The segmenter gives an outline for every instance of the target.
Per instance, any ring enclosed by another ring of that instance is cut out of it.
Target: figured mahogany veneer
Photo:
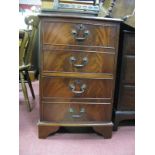
[[[55,97],[78,98],[112,98],[113,85],[113,81],[108,79],[107,80],[95,79],[88,79],[70,78],[66,78],[60,77],[62,78],[50,77],[44,77],[40,80],[42,80],[42,96],[43,98],[48,97]],[[75,86],[75,89],[72,89],[71,87],[72,85]],[[82,89],[83,86],[85,86],[86,87]]]
[[[82,51],[68,51],[54,50],[52,51],[44,51],[43,54],[43,70],[45,71],[49,71],[68,72],[72,72],[99,73],[113,73],[114,71],[115,57],[115,53],[113,52],[96,52],[86,51],[88,52]]]
[[[61,20],[61,19],[58,21],[53,19],[53,21],[44,21],[44,23],[42,25],[43,40],[43,44],[62,45],[66,44],[73,45],[81,45],[96,46],[115,47],[115,40],[117,36],[117,25],[114,24],[116,23],[107,23],[107,22],[99,24],[95,23],[94,24],[85,22],[83,21],[78,22],[71,20],[73,21]],[[77,37],[74,37],[73,32],[74,34],[74,30],[76,34],[77,32]],[[83,33],[87,31],[88,33],[85,37]],[[84,37],[86,38],[85,39],[81,41],[80,38],[82,38]]]
[[[40,17],[41,21],[40,26],[40,120],[38,124],[39,138],[46,138],[49,134],[57,131],[62,126],[67,126],[80,127],[91,126],[98,133],[104,136],[104,138],[110,138],[112,135],[112,128],[113,124],[111,120],[114,91],[115,76],[117,60],[118,40],[119,36],[120,20],[116,20],[108,19],[77,16],[46,14],[41,14]]]
[[[77,123],[80,122],[87,122],[102,121],[109,122],[111,119],[111,104],[90,104],[80,103],[82,104],[76,103],[73,104],[69,103],[63,103],[65,104],[59,103],[49,103],[44,105],[42,111],[43,109],[42,116],[43,120],[45,121],[60,122],[58,123],[65,122]]]

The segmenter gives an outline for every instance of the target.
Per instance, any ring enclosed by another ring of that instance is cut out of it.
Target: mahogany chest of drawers
[[[124,120],[129,120],[134,119],[135,115],[135,33],[133,28],[131,28],[125,27],[121,28],[121,34],[120,47],[119,54],[117,74],[118,76],[116,84],[114,108],[115,108],[114,117],[114,130],[118,130],[117,129],[119,122],[123,121]]]
[[[121,20],[113,19],[107,19],[96,17],[85,17],[65,15],[53,15],[41,14],[40,17],[40,87],[40,120],[38,124],[39,138],[46,138],[49,134],[57,131],[61,126],[82,127],[92,127],[98,133],[104,136],[104,138],[110,138],[112,135],[112,130],[113,124],[111,119],[115,84],[115,76],[117,60],[120,24]]]

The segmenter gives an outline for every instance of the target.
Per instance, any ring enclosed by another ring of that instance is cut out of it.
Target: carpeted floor
[[[19,123],[20,123],[19,128],[19,138],[20,142],[19,149],[19,154],[22,155],[134,155],[135,149],[135,128],[132,126],[119,127],[117,132],[113,132],[113,134],[112,139],[103,139],[103,137],[98,135],[94,133],[57,133],[51,136],[50,136],[46,139],[38,139],[37,124],[37,122],[39,118],[39,86],[38,81],[34,82],[33,83],[33,87],[35,91],[36,100],[33,100],[29,91],[30,100],[33,106],[33,111],[31,112],[27,112],[26,105],[25,107],[22,91],[20,91],[19,96],[19,114],[20,118]]]

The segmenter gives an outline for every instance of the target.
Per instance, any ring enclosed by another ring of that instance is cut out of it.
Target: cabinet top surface
[[[91,16],[85,16],[87,15],[83,16],[79,14],[74,15],[76,14],[72,15],[73,14],[66,14],[58,13],[60,14],[48,13],[41,13],[37,15],[41,18],[63,18],[78,19],[86,19],[91,20],[89,19],[93,20],[108,21],[118,22],[122,22],[122,19],[116,18],[107,18],[103,17]]]

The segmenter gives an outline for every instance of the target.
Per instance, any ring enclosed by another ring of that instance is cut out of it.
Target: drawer
[[[116,24],[106,23],[102,23],[102,25],[97,24],[97,25],[86,24],[81,22],[82,23],[71,23],[66,21],[64,22],[55,21],[51,22],[47,21],[44,21],[42,24],[42,37],[43,45],[47,44],[56,45],[69,45],[92,46],[98,46],[111,47],[115,47],[115,46],[117,39],[117,26]]]
[[[51,97],[55,97],[74,98],[112,98],[113,84],[113,80],[109,79],[86,79],[72,78],[54,77],[42,77],[41,81],[42,95],[43,98]]]
[[[42,62],[43,67],[43,71],[47,71],[70,72],[76,72],[95,73],[112,73],[114,72],[115,54],[111,52],[112,53],[96,52],[88,52],[70,51],[71,52],[58,50],[56,51],[44,51],[43,54],[43,64]]]
[[[123,45],[124,43],[123,48],[125,54],[134,55],[135,55],[135,34],[133,33],[126,33],[128,32],[124,33],[124,42]]]
[[[134,84],[135,82],[135,57],[133,56],[125,56],[123,62],[124,60],[123,65],[123,78],[122,81],[123,79],[123,83],[130,84]]]
[[[43,121],[60,122],[74,122],[78,121],[80,122],[105,121],[110,121],[111,119],[111,104],[75,104],[69,103],[65,104],[61,103],[60,104],[54,103],[51,103],[47,104],[42,104],[42,119]]]
[[[121,91],[120,89],[121,93],[120,91],[120,97],[118,107],[119,110],[134,110],[135,108],[135,87],[133,86],[122,86]]]

